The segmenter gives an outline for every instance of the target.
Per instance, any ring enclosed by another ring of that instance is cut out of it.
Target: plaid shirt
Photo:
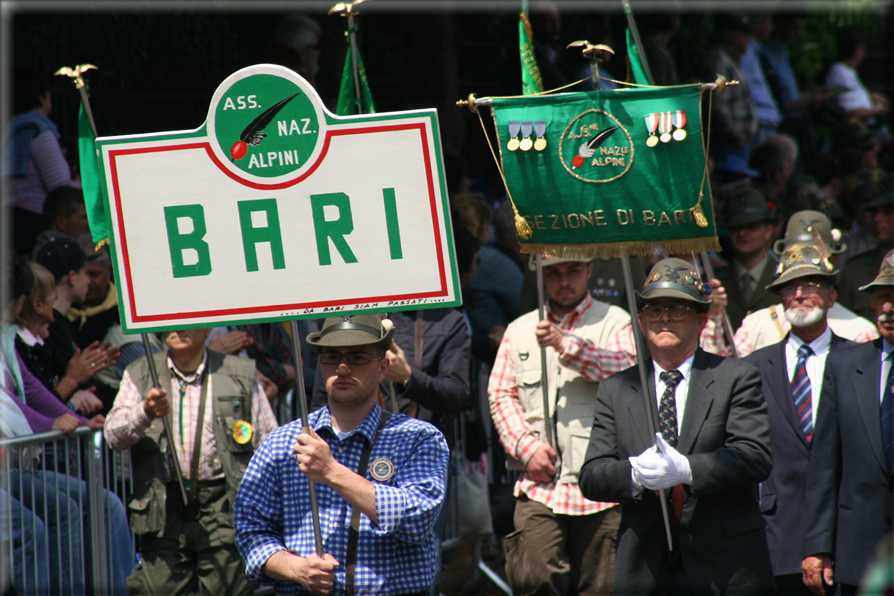
[[[399,594],[427,590],[434,579],[436,545],[433,528],[444,500],[449,452],[443,435],[432,425],[400,414],[392,414],[374,444],[370,459],[387,458],[394,464],[394,475],[385,482],[374,482],[377,525],[361,514],[354,586],[357,594]],[[235,510],[236,541],[250,579],[261,584],[274,584],[277,594],[308,594],[298,583],[275,581],[262,572],[263,565],[276,551],[285,550],[303,557],[315,553],[315,541],[311,519],[308,481],[293,457],[293,446],[302,430],[301,419],[275,430],[254,455],[243,479],[237,498]],[[344,594],[347,545],[352,509],[347,501],[326,484],[317,482],[316,490],[324,550],[340,562],[332,594]],[[333,430],[328,407],[320,408],[309,415],[310,426],[328,443],[336,461],[353,471],[357,470],[364,445],[374,439],[383,410],[375,404],[372,411],[348,437],[340,441]]]
[[[200,381],[207,359],[207,351],[203,361],[194,374],[184,376],[176,367],[168,356],[167,363],[171,372],[172,394],[168,396],[171,405],[172,425],[175,446],[181,470],[186,477],[189,473],[195,436],[201,391]],[[129,371],[125,371],[114,405],[106,421],[104,428],[105,437],[112,449],[121,450],[130,448],[141,439],[151,424],[162,423],[148,419],[144,409],[142,396],[131,378]],[[224,478],[224,470],[217,456],[213,425],[213,409],[209,401],[206,405],[198,472],[198,480],[209,480]],[[268,434],[278,426],[268,400],[256,378],[252,383],[252,410],[253,444],[257,448]],[[209,396],[213,395],[210,375],[207,380]]]
[[[292,353],[291,341],[281,324],[277,323],[251,324],[239,325],[233,328],[243,331],[253,339],[254,343],[245,349],[247,356],[255,360],[257,370],[269,378],[279,389],[283,394],[290,386],[290,382],[283,365],[294,365],[295,360]]]
[[[717,74],[723,75],[728,80],[738,80],[740,84],[736,87],[727,87],[723,96],[713,92],[711,99],[712,114],[711,129],[712,136],[729,143],[738,135],[743,134],[750,138],[757,130],[758,124],[755,107],[751,95],[747,80],[742,71],[738,59],[734,58],[726,51],[718,48],[712,55],[710,61],[710,79],[715,78]]]
[[[593,382],[599,382],[608,376],[636,364],[636,351],[631,324],[626,325],[615,333],[605,346],[598,346],[589,340],[573,334],[576,324],[593,303],[592,297],[588,296],[561,321],[550,310],[549,319],[566,333],[559,347],[559,363]],[[517,395],[514,363],[508,332],[501,343],[492,371],[488,387],[492,416],[502,444],[510,454],[526,464],[541,445],[527,421]],[[583,497],[578,485],[554,482],[540,483],[532,480],[525,471],[519,478],[514,489],[514,496],[526,495],[532,500],[542,503],[558,515],[588,515],[606,509],[616,504],[590,501]],[[716,323],[713,316],[709,316],[707,324],[701,335],[701,344],[714,344],[722,341],[722,327]]]

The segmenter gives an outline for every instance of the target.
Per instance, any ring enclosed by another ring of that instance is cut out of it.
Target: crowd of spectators
[[[703,66],[707,81],[721,75],[741,83],[711,103],[709,159],[714,204],[723,250],[710,256],[729,297],[727,308],[740,355],[768,344],[757,321],[782,301],[777,293],[764,289],[773,280],[784,245],[785,227],[792,215],[810,209],[830,222],[827,242],[838,265],[837,294],[849,320],[875,321],[873,298],[857,289],[873,280],[886,253],[894,247],[894,187],[887,97],[864,87],[858,72],[867,48],[857,30],[840,30],[837,56],[822,84],[805,89],[789,56],[804,34],[804,14],[746,16],[720,15],[716,20],[717,43]],[[109,253],[96,251],[89,233],[82,192],[58,144],[59,133],[49,118],[53,103],[45,87],[17,82],[18,114],[10,125],[7,152],[17,262],[7,269],[12,292],[0,330],[2,378],[0,389],[0,434],[9,438],[58,429],[69,434],[81,425],[100,430],[115,401],[126,368],[147,354],[140,338],[122,331]],[[454,235],[464,306],[458,309],[428,310],[421,314],[391,313],[396,329],[389,374],[381,389],[381,399],[436,425],[454,446],[454,419],[464,420],[465,459],[476,463],[490,446],[494,462],[503,462],[492,424],[482,416],[481,399],[486,390],[470,372],[469,363],[490,370],[509,324],[537,306],[533,267],[518,248],[511,205],[478,182],[455,176],[449,186]],[[52,560],[58,551],[45,543],[85,544],[77,526],[57,522],[83,513],[72,501],[70,510],[44,515],[25,514],[32,493],[52,485],[62,494],[39,498],[58,505],[86,495],[82,479],[39,478],[12,470],[0,488],[0,527],[17,529],[18,535],[2,535],[17,555],[11,580],[15,585],[29,569],[41,569],[38,593],[85,589],[64,584],[79,575],[67,571],[80,565],[80,546],[65,560]],[[254,359],[256,379],[273,405],[296,386],[296,366],[302,366],[305,392],[312,407],[325,404],[313,353],[295,359],[285,327],[270,323],[216,328],[206,335],[209,350]],[[643,20],[644,47],[657,83],[680,83],[670,41],[680,18],[651,15]],[[553,49],[561,32],[556,12],[532,7],[531,21],[544,79],[563,83],[577,78],[561,72]],[[593,299],[626,309],[625,289],[617,260],[595,260],[588,290]],[[112,522],[111,547],[117,552],[134,552],[121,499],[106,492],[105,513]],[[135,560],[124,556],[115,571],[115,585],[123,586]],[[634,260],[634,285],[639,286],[655,259]],[[854,329],[853,339],[864,341],[878,337],[871,324]],[[465,167],[460,157],[447,155],[448,176]],[[317,321],[302,321],[301,337],[320,328]],[[165,349],[158,337],[148,336],[152,352]],[[285,46],[294,40],[282,30],[276,39]],[[49,551],[51,560],[34,560]]]

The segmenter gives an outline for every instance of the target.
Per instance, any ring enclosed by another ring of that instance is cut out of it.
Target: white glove
[[[631,474],[632,488],[633,496],[636,497],[646,489],[642,478],[639,474],[638,469],[641,469],[642,464],[640,462],[644,462],[650,457],[654,457],[658,450],[656,445],[652,445],[638,456],[630,456],[628,459],[632,465]]]
[[[691,484],[692,474],[688,459],[667,443],[660,434],[656,432],[656,442],[657,450],[651,449],[636,458],[630,458],[634,473],[634,481],[639,483],[651,490],[656,490],[668,488],[681,484]]]

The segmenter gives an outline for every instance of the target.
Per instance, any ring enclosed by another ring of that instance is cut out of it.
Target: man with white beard
[[[833,282],[837,272],[829,260],[828,248],[821,241],[817,247],[811,244],[795,244],[787,247],[781,256],[777,279],[766,288],[779,292],[791,330],[782,341],[752,353],[744,359],[759,368],[762,376],[762,386],[770,420],[773,467],[769,478],[761,484],[761,510],[767,522],[766,532],[778,595],[810,594],[802,580],[800,546],[806,529],[804,504],[806,497],[807,472],[825,364],[829,352],[855,343],[835,335],[828,325],[827,314],[837,297]]]

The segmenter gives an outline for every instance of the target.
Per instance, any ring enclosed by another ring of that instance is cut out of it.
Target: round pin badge
[[[253,433],[252,424],[242,420],[237,420],[234,424],[232,432],[234,440],[240,445],[248,443],[252,439]]]
[[[380,482],[384,482],[390,479],[393,475],[395,470],[394,465],[388,458],[379,458],[370,463],[370,473],[373,479]]]

